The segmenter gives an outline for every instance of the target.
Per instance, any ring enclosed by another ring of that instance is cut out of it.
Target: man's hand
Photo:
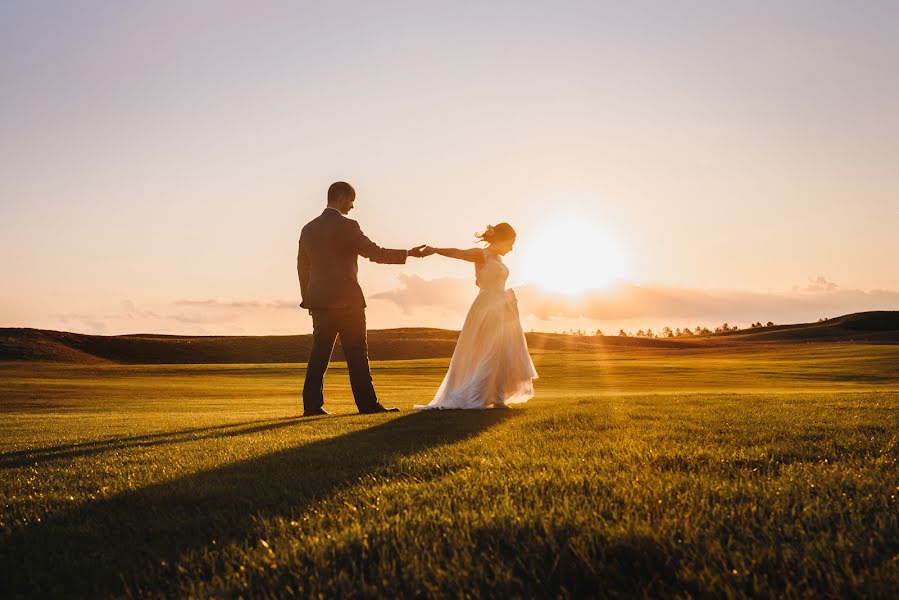
[[[420,258],[428,256],[434,253],[433,249],[425,245],[421,245],[413,248],[407,251],[408,256]]]

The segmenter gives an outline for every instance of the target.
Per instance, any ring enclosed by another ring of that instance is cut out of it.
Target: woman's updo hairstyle
[[[503,222],[496,225],[488,225],[484,232],[476,235],[476,239],[489,243],[513,240],[516,238],[516,231],[507,223]]]

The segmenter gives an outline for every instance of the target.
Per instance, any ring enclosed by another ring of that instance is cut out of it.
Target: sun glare
[[[523,282],[535,284],[549,291],[572,295],[576,295],[587,291],[606,288],[614,282],[630,275],[627,259],[615,235],[589,220],[570,218],[546,223],[527,239],[519,239],[519,262]]]

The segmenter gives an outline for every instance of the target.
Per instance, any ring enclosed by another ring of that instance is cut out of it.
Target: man
[[[313,321],[313,343],[308,362],[303,391],[304,417],[331,414],[323,408],[323,381],[337,336],[340,336],[347,362],[354,399],[360,413],[365,414],[400,411],[398,408],[386,408],[379,402],[374,389],[368,360],[364,296],[358,282],[358,255],[377,263],[390,264],[404,264],[407,256],[422,257],[427,255],[422,246],[406,250],[383,249],[364,236],[357,222],[344,216],[354,207],[355,191],[347,182],[336,182],[329,187],[326,207],[322,214],[305,225],[301,232],[297,262],[302,301],[300,306],[310,311]]]

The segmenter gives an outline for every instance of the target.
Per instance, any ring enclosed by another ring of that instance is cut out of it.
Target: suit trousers
[[[311,352],[308,361],[303,390],[304,411],[311,411],[322,407],[324,403],[323,390],[323,382],[338,334],[339,334],[347,363],[352,390],[357,407],[361,411],[369,410],[379,403],[373,385],[367,350],[367,337],[365,311],[364,307],[350,307],[348,308],[314,309],[309,310],[313,320],[313,339]]]

